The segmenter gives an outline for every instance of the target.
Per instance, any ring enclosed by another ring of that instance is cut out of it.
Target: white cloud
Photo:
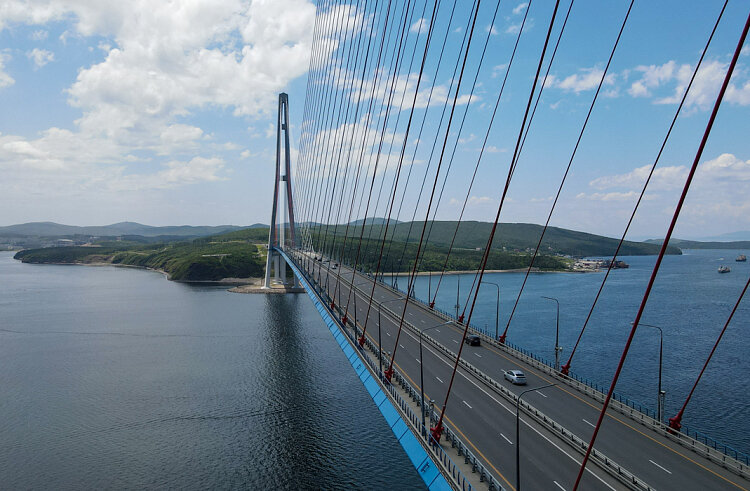
[[[507,34],[518,34],[523,24],[523,31],[525,32],[531,29],[534,25],[534,19],[528,18],[525,24],[522,23],[512,24],[507,27],[504,32]]]
[[[605,71],[598,68],[586,68],[579,70],[579,73],[571,75],[559,81],[556,78],[553,82],[554,86],[563,90],[575,92],[577,94],[581,92],[595,89],[598,85]],[[605,77],[604,82],[605,85],[613,85],[615,80],[615,76],[610,74]]]
[[[633,83],[628,91],[629,94],[635,97],[645,97],[651,95],[649,89],[657,88],[662,84],[672,79],[673,76],[676,71],[676,64],[673,60],[661,65],[651,65],[647,66],[643,65],[637,66],[635,70],[643,74],[639,80]]]
[[[519,15],[528,5],[527,1],[523,3],[521,3],[515,7],[512,11],[513,14],[515,15]]]
[[[34,49],[26,53],[26,55],[29,59],[33,61],[36,67],[39,68],[44,66],[50,62],[54,61],[54,53],[50,52],[51,51],[35,48]]]
[[[575,197],[578,199],[586,199],[596,201],[630,201],[640,194],[634,191],[628,192],[621,192],[599,193],[585,194],[587,193],[580,193]]]
[[[410,32],[420,34],[427,33],[429,28],[429,20],[423,18],[419,18],[410,28]]]
[[[493,25],[487,25],[485,28],[485,32],[487,32],[491,34],[492,35],[497,35],[498,33],[495,26]]]
[[[722,179],[734,181],[750,181],[750,160],[743,161],[732,154],[724,153],[714,159],[702,163],[699,167],[699,172],[703,175],[700,177],[708,176],[713,179]]]
[[[589,182],[590,186],[600,190],[617,187],[636,188],[642,187],[651,169],[652,165],[645,165],[624,174],[605,176],[595,179]],[[673,189],[682,185],[687,174],[687,168],[684,166],[668,166],[666,167],[657,167],[649,185],[649,189]]]
[[[4,67],[5,63],[11,59],[9,54],[0,51],[0,89],[7,87],[14,84],[15,80],[8,74],[4,71]]]

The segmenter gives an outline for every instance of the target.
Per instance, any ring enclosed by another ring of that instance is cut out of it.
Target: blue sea
[[[306,295],[236,295],[221,287],[187,285],[167,281],[161,274],[125,268],[21,264],[4,251],[0,256],[0,481],[8,489],[157,488],[314,488],[337,489],[420,488],[422,483]],[[680,408],[750,273],[750,263],[734,263],[740,251],[691,250],[665,259],[642,321],[664,328],[663,388],[666,392],[666,418]],[[750,299],[744,299],[686,410],[683,424],[750,454],[750,411],[749,348]],[[560,344],[564,347],[562,362],[566,362],[604,273],[536,273],[531,275],[508,330],[508,341],[549,360],[554,360],[555,303],[542,296],[556,297],[560,303]],[[613,271],[572,363],[573,373],[607,389],[653,267],[655,257],[623,257],[631,268]],[[659,331],[642,326],[637,332],[616,391],[652,410],[656,408]],[[500,332],[505,326],[523,278],[521,273],[493,273],[484,278],[500,285]],[[483,285],[472,323],[494,334],[497,290]],[[438,306],[451,312],[460,280],[459,304],[465,303],[472,275],[447,275],[438,295]],[[429,278],[417,279],[416,296],[427,298]],[[716,273],[722,263],[733,269],[728,275]]]
[[[230,293],[221,287],[194,286],[167,281],[160,273],[124,268],[22,264],[12,259],[12,253],[1,252],[0,261],[0,489],[384,489],[418,489],[425,486],[306,295],[246,295]]]

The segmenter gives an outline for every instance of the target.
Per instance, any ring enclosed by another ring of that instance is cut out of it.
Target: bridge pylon
[[[286,283],[286,263],[283,257],[275,250],[295,246],[296,242],[290,161],[289,110],[287,93],[279,93],[279,99],[277,127],[276,166],[271,222],[269,233],[268,251],[264,283],[263,288],[270,288],[272,283],[271,276],[272,269],[274,274],[273,281],[284,284]],[[278,217],[280,203],[283,215],[279,221]],[[293,286],[297,287],[297,280],[294,276]],[[282,172],[282,154],[284,163]]]

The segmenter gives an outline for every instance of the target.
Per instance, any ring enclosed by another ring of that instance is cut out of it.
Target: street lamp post
[[[537,391],[554,386],[555,384],[550,384],[542,386],[536,388],[528,389],[520,393],[516,401],[516,491],[520,491],[521,487],[520,476],[520,443],[519,439],[520,419],[519,415],[520,409],[520,404],[522,396],[531,391]]]
[[[425,428],[425,420],[424,397],[424,390],[423,367],[422,344],[423,333],[428,330],[436,328],[452,323],[454,321],[447,321],[436,325],[422,329],[419,334],[419,344],[420,366],[420,386],[421,400],[420,404],[421,412],[422,430],[422,434],[424,434]]]
[[[498,340],[499,330],[499,314],[500,292],[500,288],[498,284],[493,282],[485,281],[484,280],[483,284],[487,284],[495,286],[497,290],[496,316],[496,320],[495,339]]]
[[[660,424],[663,420],[663,416],[665,392],[662,389],[662,370],[663,362],[662,364],[663,356],[663,332],[661,327],[642,323],[639,323],[639,326],[648,327],[658,329],[660,335],[659,354],[659,366],[658,385],[657,408],[657,414]]]
[[[378,347],[379,351],[378,355],[379,361],[379,375],[382,376],[382,346],[381,323],[381,312],[383,304],[395,301],[401,300],[405,300],[406,297],[399,297],[394,299],[384,300],[378,303]]]
[[[555,370],[558,371],[560,370],[560,364],[559,362],[560,354],[563,348],[559,344],[559,317],[560,319],[559,301],[555,298],[546,296],[542,296],[542,298],[555,301],[557,306],[556,323],[556,328],[555,349],[554,347],[555,355]]]

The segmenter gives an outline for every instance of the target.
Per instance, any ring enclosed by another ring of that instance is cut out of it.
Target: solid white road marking
[[[556,481],[553,481],[554,484],[560,489],[564,491],[565,491],[565,488]]]
[[[510,445],[513,445],[512,441],[505,436],[505,435],[501,433],[501,437],[505,439]]]
[[[440,330],[439,329],[435,329],[436,332],[440,332]]]
[[[421,361],[417,358],[416,357],[416,361],[421,364]]]
[[[405,349],[405,347],[401,344],[398,345],[403,349]]]
[[[481,354],[475,353],[474,353],[476,356],[481,358],[483,356]]]
[[[549,397],[543,393],[539,391],[534,391],[538,394],[546,398]]]
[[[436,378],[441,384],[444,383],[439,377],[436,377]]]
[[[597,426],[593,424],[585,419],[582,419],[582,421],[591,426],[595,428]]]
[[[391,334],[387,332],[386,334],[389,336],[391,336]]]
[[[658,467],[669,474],[672,474],[672,472],[662,466],[658,464],[652,460],[649,459],[649,463],[650,462],[654,465]]]
[[[472,409],[472,406],[468,404],[465,400],[461,401],[470,409]]]
[[[457,340],[453,340],[454,343],[458,344],[458,341]]]

